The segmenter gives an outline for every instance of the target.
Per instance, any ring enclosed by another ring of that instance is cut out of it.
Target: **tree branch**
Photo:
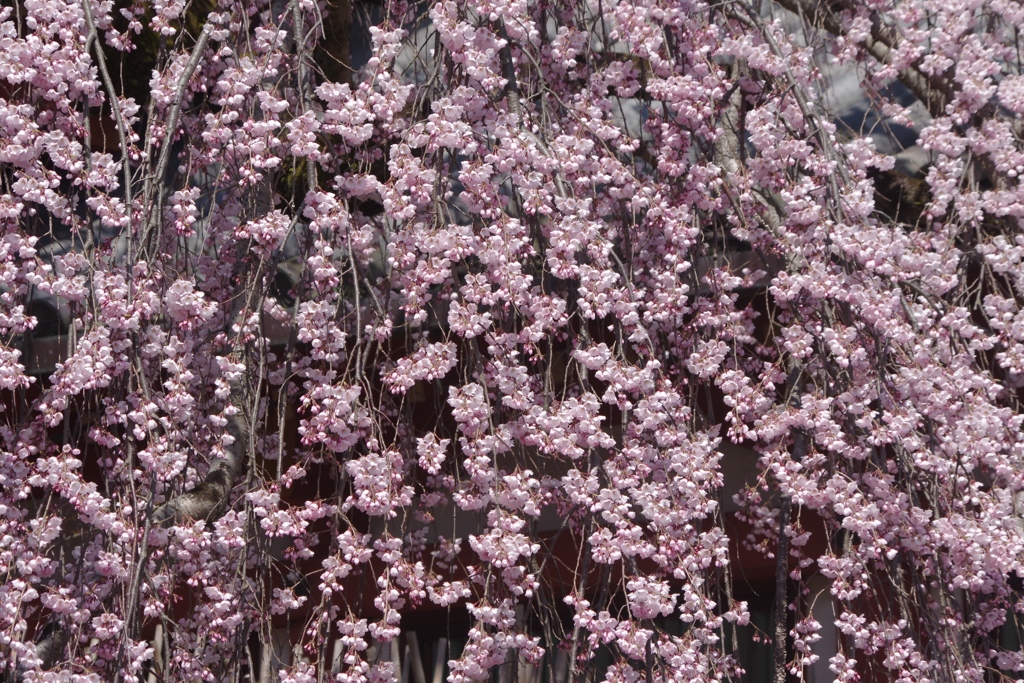
[[[179,77],[170,108],[167,114],[165,131],[161,143],[160,155],[156,167],[147,179],[144,196],[147,212],[142,237],[140,243],[144,250],[155,225],[162,220],[161,201],[153,202],[154,191],[162,196],[163,179],[170,161],[171,148],[180,113],[181,107],[189,81],[197,68],[212,31],[210,24],[205,24],[194,46],[188,62]],[[130,253],[129,260],[135,256]]]
[[[224,455],[214,460],[204,481],[193,489],[165,503],[154,512],[153,519],[154,525],[173,526],[187,519],[197,520],[202,519],[211,521],[221,516],[227,508],[230,493],[243,467],[248,448],[251,431],[248,423],[240,412],[229,417],[225,432],[233,438],[233,442],[223,447]],[[230,403],[239,409],[237,398],[233,390]]]
[[[947,101],[944,84],[913,67],[908,67],[897,71],[897,77],[926,107],[931,115],[935,117],[943,115]],[[837,36],[846,35],[841,22],[831,8],[818,0],[778,0],[780,5],[791,12],[805,18],[815,26]],[[895,36],[889,35],[875,22],[872,27],[870,38],[863,42],[865,51],[878,62],[885,65],[892,65],[892,53],[896,46]]]

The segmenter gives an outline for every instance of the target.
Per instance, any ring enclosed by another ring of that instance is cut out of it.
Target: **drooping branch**
[[[214,27],[205,23],[193,47],[189,58],[177,81],[165,120],[166,125],[157,162],[151,173],[146,178],[146,185],[144,189],[145,210],[143,228],[140,241],[141,254],[145,255],[151,247],[150,240],[162,217],[162,209],[165,178],[170,161],[173,144],[183,102],[192,76],[199,66]],[[130,253],[128,258],[132,260],[135,255]],[[149,125],[151,129],[155,122],[151,121]],[[147,143],[153,143],[152,135]]]
[[[90,5],[91,0],[83,0],[82,4],[84,16],[89,33],[86,44],[92,48],[98,65],[113,117],[117,127],[119,145],[123,155],[122,168],[126,209],[130,215],[132,202],[131,171],[127,153],[128,148],[127,139],[127,127],[121,111],[120,103],[110,74]]]

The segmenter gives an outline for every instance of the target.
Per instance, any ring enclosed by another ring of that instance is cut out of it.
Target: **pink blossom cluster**
[[[465,648],[447,664],[452,683],[488,679],[496,669],[562,661],[572,681],[714,681],[741,675],[732,640],[750,621],[735,560],[757,550],[776,571],[778,664],[798,678],[820,663],[822,642],[836,643],[824,661],[839,680],[974,681],[1024,672],[1024,657],[1002,637],[1024,619],[1024,411],[1024,67],[1017,44],[1024,8],[1012,0],[777,2],[756,9],[743,2],[439,0],[423,6],[388,0],[366,34],[369,56],[332,81],[326,17],[336,2],[215,0],[206,14],[179,0],[140,4],[87,0],[25,0],[0,10],[0,675],[23,681],[256,679],[255,660],[277,681],[396,681],[402,673],[379,650],[401,636],[410,611],[466,615]],[[871,138],[843,127],[828,109],[829,72],[853,73],[886,124],[912,125],[928,162],[920,177],[901,176]],[[127,94],[126,65],[153,50],[145,102]],[[730,452],[756,459],[752,476],[730,491]],[[823,623],[807,598],[813,581],[834,610],[835,623]],[[44,336],[44,311],[56,318],[60,337]],[[884,182],[907,188],[894,202]]]

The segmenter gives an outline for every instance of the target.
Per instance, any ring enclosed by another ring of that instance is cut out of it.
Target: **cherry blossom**
[[[1018,2],[731,2],[468,0],[386,1],[365,12],[350,2],[28,0],[0,10],[0,675],[19,680],[397,681],[416,619],[451,620],[465,646],[442,655],[452,683],[540,666],[568,681],[739,680],[745,664],[737,639],[752,623],[742,563],[761,562],[765,595],[774,595],[773,680],[831,673],[839,680],[970,681],[1019,676],[1024,492],[1024,311],[1024,79],[1017,35],[1024,13]],[[840,112],[852,82],[862,109]]]

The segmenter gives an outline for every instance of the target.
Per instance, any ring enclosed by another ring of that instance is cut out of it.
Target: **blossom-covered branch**
[[[1024,71],[1017,38],[1024,15],[1020,2],[670,2],[666,0],[388,0],[382,4],[303,0],[25,0],[0,8],[0,672],[20,680],[392,681],[433,671],[454,683],[490,678],[624,682],[740,680],[756,643],[771,641],[774,678],[830,675],[836,680],[979,681],[1019,676],[1022,557],[1024,303]],[[853,88],[868,113],[856,121],[832,107]],[[890,153],[904,144],[923,160],[912,178]],[[421,648],[415,625],[439,622],[445,637]]]

